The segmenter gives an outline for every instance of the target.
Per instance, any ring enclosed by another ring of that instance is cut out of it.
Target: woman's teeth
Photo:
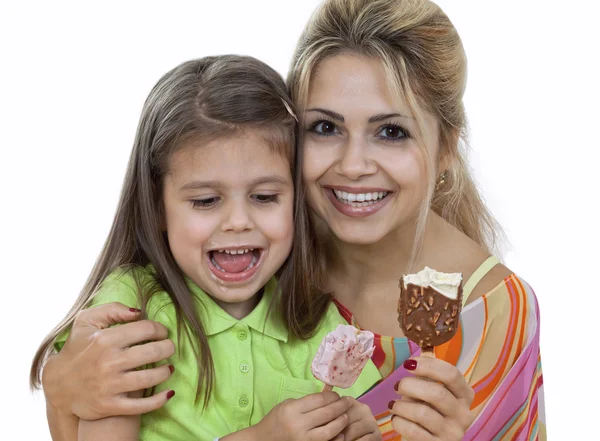
[[[344,192],[346,191],[333,190],[334,194],[339,201],[345,204],[350,205],[356,207],[362,207],[371,205],[377,202],[385,197],[389,193],[387,192],[357,193],[359,194]]]

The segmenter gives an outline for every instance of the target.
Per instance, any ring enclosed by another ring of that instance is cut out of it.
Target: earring
[[[437,191],[445,184],[448,177],[448,170],[444,171],[439,175],[438,180],[435,187],[435,191]]]

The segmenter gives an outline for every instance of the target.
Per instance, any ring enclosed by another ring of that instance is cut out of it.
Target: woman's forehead
[[[323,59],[317,66],[311,78],[306,108],[328,106],[336,107],[339,111],[359,110],[363,113],[377,114],[382,113],[397,113],[410,118],[412,113],[402,94],[397,91],[392,87],[383,65],[380,61],[373,58],[350,54],[340,54]]]

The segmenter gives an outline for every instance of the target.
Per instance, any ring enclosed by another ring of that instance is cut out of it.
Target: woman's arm
[[[92,421],[80,420],[77,441],[138,441],[140,425],[140,415],[133,416],[124,416],[108,417],[103,419]]]
[[[82,420],[79,421],[78,434],[77,441],[108,441],[112,440],[125,441],[138,441],[140,426],[140,415],[134,415],[132,416],[114,416],[92,421]],[[138,391],[130,394],[130,398],[143,398],[143,391]]]
[[[62,413],[47,400],[46,403],[46,412],[49,429],[53,441],[76,441],[78,432],[79,418],[75,415],[71,413]]]
[[[42,381],[47,404],[49,424],[54,441],[74,439],[72,435],[76,417],[91,420],[118,415],[138,415],[159,408],[166,403],[167,390],[150,397],[143,398],[127,397],[122,394],[129,391],[149,388],[163,382],[170,377],[171,371],[167,365],[136,372],[126,372],[138,367],[164,360],[173,355],[175,349],[173,343],[167,339],[168,331],[162,324],[147,320],[131,322],[139,319],[139,313],[119,303],[112,303],[84,310],[78,316],[66,343],[61,351],[49,359],[44,369]],[[108,328],[116,323],[127,323],[121,326]]]

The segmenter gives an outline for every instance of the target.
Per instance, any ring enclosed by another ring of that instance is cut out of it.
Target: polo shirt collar
[[[274,277],[269,280],[265,286],[263,294],[258,304],[249,315],[240,320],[235,319],[225,311],[208,295],[189,279],[186,279],[189,289],[195,296],[206,335],[211,336],[226,331],[239,323],[243,323],[258,332],[283,342],[287,342],[288,337],[288,333],[282,321],[274,309],[269,307],[277,289],[277,282]]]

